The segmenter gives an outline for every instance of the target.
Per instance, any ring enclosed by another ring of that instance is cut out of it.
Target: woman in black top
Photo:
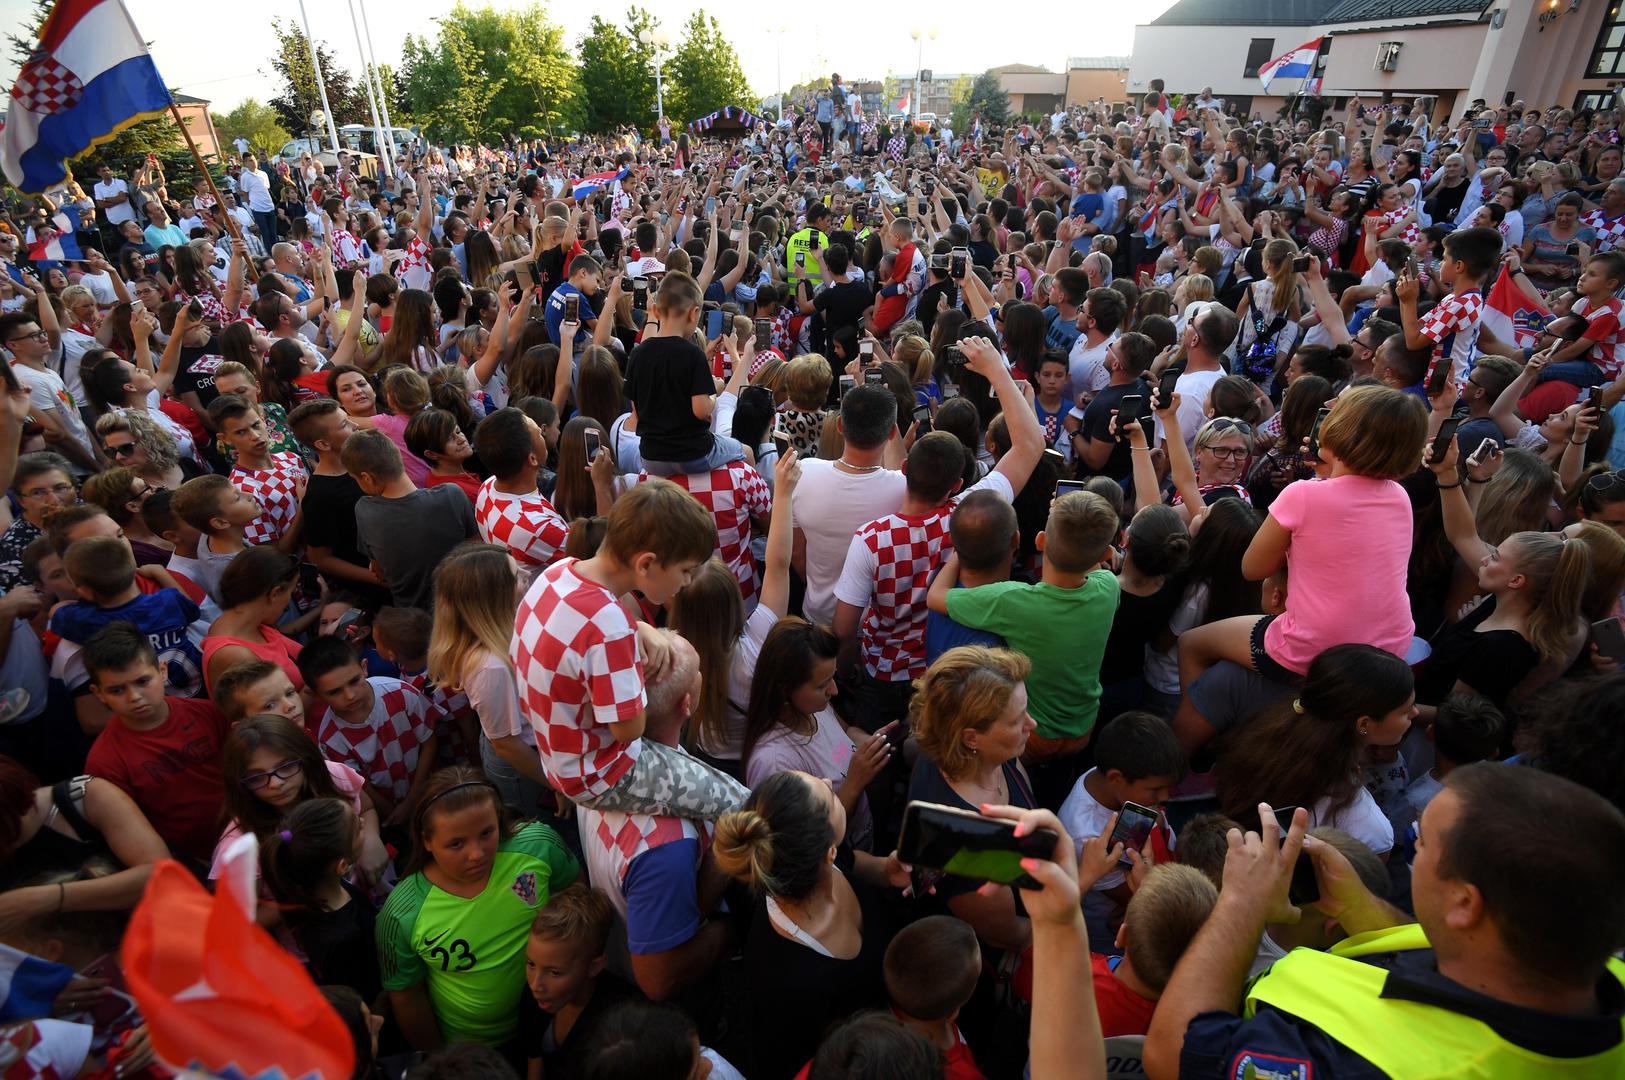
[[[746,978],[750,986],[755,1067],[748,1074],[755,1080],[786,1080],[811,1059],[827,1027],[855,1012],[886,1003],[882,964],[886,947],[896,927],[886,896],[887,864],[900,883],[907,882],[896,863],[852,853],[840,843],[846,829],[846,811],[828,781],[794,771],[775,773],[756,788],[742,809],[723,815],[717,822],[713,851],[719,868],[751,886],[759,899],[744,949]]]
[[[0,755],[0,891],[0,928],[16,925],[19,921],[66,911],[115,911],[132,909],[142,895],[154,862],[171,856],[166,846],[128,795],[110,782],[84,775],[46,787],[14,759]],[[21,884],[53,871],[80,871],[99,857],[122,868],[99,877],[38,886]]]
[[[1118,572],[1120,599],[1101,665],[1102,696],[1098,722],[1103,724],[1119,713],[1140,707],[1145,687],[1143,676],[1145,647],[1165,627],[1180,598],[1180,591],[1168,586],[1168,577],[1180,569],[1191,552],[1191,539],[1184,522],[1172,507],[1151,503],[1136,512],[1127,529],[1121,568]]]

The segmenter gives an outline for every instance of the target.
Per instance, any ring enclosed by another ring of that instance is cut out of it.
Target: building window
[[[1243,74],[1243,78],[1257,78],[1260,68],[1269,63],[1274,57],[1275,38],[1252,38],[1250,44]]]
[[[1625,18],[1622,14],[1620,4],[1616,2],[1610,6],[1603,20],[1587,73],[1591,77],[1608,77],[1625,73]]]

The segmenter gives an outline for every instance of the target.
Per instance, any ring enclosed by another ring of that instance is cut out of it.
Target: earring
[[[1366,725],[1363,724],[1358,727],[1358,733],[1362,736],[1366,736],[1368,733],[1368,729]]]

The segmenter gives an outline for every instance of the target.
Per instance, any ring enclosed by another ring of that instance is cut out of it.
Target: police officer
[[[829,226],[830,209],[815,196],[809,195],[805,226],[791,235],[786,244],[786,278],[799,295],[799,285],[802,280],[807,280],[815,285],[822,282],[822,275],[815,260],[807,256],[809,250],[826,248],[829,242],[827,234]]]
[[[1144,1049],[1144,1065],[1151,1080],[1197,1077],[1364,1080],[1377,1077],[1596,1078],[1625,1077],[1625,966],[1609,955],[1625,940],[1625,815],[1600,796],[1572,782],[1525,766],[1481,762],[1452,771],[1421,817],[1412,879],[1417,924],[1367,891],[1344,857],[1325,843],[1303,838],[1308,816],[1301,808],[1283,846],[1269,806],[1261,805],[1262,834],[1232,835],[1218,905],[1177,966],[1157,1006]],[[1320,896],[1315,917],[1333,917],[1350,936],[1326,953],[1300,948],[1279,960],[1242,996],[1242,985],[1266,922],[1297,921],[1286,894],[1301,843],[1313,860]]]

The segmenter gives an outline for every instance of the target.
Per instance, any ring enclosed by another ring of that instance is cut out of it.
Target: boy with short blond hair
[[[301,696],[281,667],[269,661],[252,660],[230,668],[213,681],[211,698],[230,726],[251,716],[262,715],[279,715],[304,727],[305,712]]]
[[[245,529],[260,516],[261,508],[255,500],[221,475],[205,475],[186,481],[174,494],[170,505],[174,515],[202,534],[197,545],[197,571],[202,578],[197,582],[212,597],[218,599],[220,578],[226,567],[240,551],[246,550]]]
[[[1123,954],[1117,958],[1091,953],[1094,990],[1104,1038],[1147,1034],[1155,1006],[1181,957],[1216,905],[1218,891],[1205,875],[1190,866],[1170,864],[1152,867],[1130,901],[1116,939]]]
[[[786,367],[784,383],[789,399],[777,413],[776,428],[788,436],[791,446],[802,456],[817,455],[818,442],[824,426],[833,374],[828,360],[817,352],[794,357]]]
[[[670,663],[669,647],[654,626],[630,618],[624,599],[636,589],[650,606],[666,605],[716,547],[716,525],[702,505],[671,481],[653,478],[635,486],[612,505],[602,546],[590,559],[561,559],[539,573],[518,608],[510,651],[524,711],[535,730],[544,769],[555,787],[576,803],[596,809],[713,819],[742,803],[747,791],[737,782],[681,752],[643,738],[646,701],[645,682]]]

